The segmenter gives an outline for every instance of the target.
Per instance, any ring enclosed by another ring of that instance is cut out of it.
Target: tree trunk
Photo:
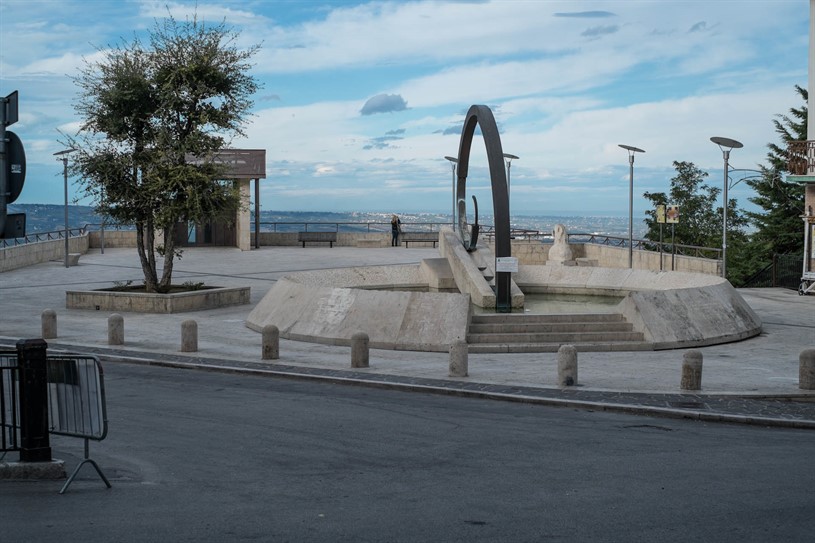
[[[173,265],[175,256],[174,228],[171,226],[163,228],[164,236],[164,264],[162,276],[159,287],[165,293],[170,288],[172,280]]]
[[[136,222],[137,236],[137,249],[141,264],[144,278],[145,288],[146,292],[155,292],[157,288],[157,276],[153,254],[154,250],[153,233],[150,225],[145,226],[142,222]],[[147,238],[147,245],[145,248],[145,238]]]

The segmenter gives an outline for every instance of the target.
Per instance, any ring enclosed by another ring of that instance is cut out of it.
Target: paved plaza
[[[0,274],[0,343],[11,347],[17,339],[40,337],[42,310],[51,309],[57,311],[58,337],[49,341],[50,349],[97,354],[106,364],[126,361],[170,366],[276,375],[375,386],[620,411],[649,413],[657,415],[815,428],[815,393],[798,389],[799,355],[803,349],[815,348],[815,296],[799,296],[794,291],[782,289],[743,289],[739,291],[763,321],[763,334],[745,341],[701,348],[704,358],[702,389],[698,394],[681,393],[679,388],[684,350],[578,353],[579,386],[563,389],[557,386],[557,353],[507,354],[470,354],[468,378],[448,378],[449,354],[441,353],[371,350],[370,369],[351,369],[350,348],[281,340],[279,361],[261,361],[261,336],[243,325],[247,314],[277,280],[288,272],[341,267],[418,263],[421,259],[439,257],[434,248],[265,247],[245,252],[229,248],[187,248],[174,270],[174,282],[202,282],[212,286],[251,286],[251,304],[197,312],[166,315],[124,313],[125,345],[112,347],[107,344],[107,312],[65,309],[65,291],[110,287],[116,282],[141,282],[142,277],[135,249],[95,249],[82,256],[78,266],[65,269],[60,260]],[[199,350],[195,353],[180,353],[181,322],[194,318],[198,324]]]

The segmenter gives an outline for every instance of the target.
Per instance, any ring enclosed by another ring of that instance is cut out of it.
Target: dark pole
[[[260,244],[260,194],[259,183],[260,179],[256,177],[255,182],[255,248],[259,250]]]
[[[46,356],[47,343],[41,339],[20,340],[16,344],[18,361],[20,366],[20,409],[21,441],[20,462],[48,462],[52,461],[48,427],[48,398]]]

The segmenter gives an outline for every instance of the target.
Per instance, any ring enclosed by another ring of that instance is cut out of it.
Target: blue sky
[[[240,31],[244,45],[261,44],[252,73],[264,86],[257,94],[247,137],[232,141],[234,147],[267,149],[267,179],[261,182],[261,206],[268,210],[447,212],[451,207],[451,165],[442,157],[457,154],[461,125],[470,104],[490,105],[499,125],[504,151],[520,156],[511,166],[511,203],[513,214],[628,216],[628,158],[620,143],[645,149],[635,161],[635,217],[647,207],[643,191],[668,191],[674,160],[689,160],[710,173],[709,183],[722,186],[723,153],[708,138],[719,135],[743,141],[744,148],[731,152],[731,168],[754,168],[765,160],[767,142],[776,141],[772,119],[802,104],[793,86],[807,84],[808,1],[536,1],[532,0],[376,2],[331,1],[198,1],[199,20],[225,22]],[[10,127],[24,142],[28,167],[26,185],[17,203],[62,203],[62,168],[52,155],[60,150],[59,131],[73,133],[80,123],[72,108],[77,89],[72,80],[85,60],[98,58],[98,50],[142,35],[169,12],[181,20],[195,12],[194,2],[0,0],[0,95],[19,90],[21,121]],[[484,144],[475,139],[467,193],[476,195],[483,210],[492,208]],[[729,192],[746,207],[749,189],[743,182]]]

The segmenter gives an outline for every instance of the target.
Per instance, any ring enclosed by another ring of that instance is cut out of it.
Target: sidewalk
[[[174,282],[201,281],[213,286],[251,286],[251,304],[170,316],[125,313],[125,346],[107,346],[107,312],[65,309],[65,290],[100,288],[129,280],[139,284],[143,275],[134,249],[93,250],[81,258],[78,266],[65,269],[61,260],[0,274],[0,346],[12,347],[17,339],[39,337],[41,311],[54,308],[58,316],[58,338],[48,341],[51,349],[97,354],[104,361],[134,362],[225,371],[238,371],[446,393],[598,409],[618,410],[667,416],[815,428],[815,392],[798,389],[799,355],[803,349],[815,348],[815,296],[800,296],[786,289],[742,289],[740,293],[761,318],[764,331],[760,336],[737,343],[700,348],[704,357],[703,390],[696,394],[681,394],[679,387],[683,350],[634,352],[579,353],[579,386],[564,390],[556,386],[557,353],[509,354],[469,354],[469,378],[448,378],[449,355],[440,353],[371,350],[370,369],[350,369],[350,348],[280,340],[280,360],[260,361],[261,336],[245,327],[242,321],[278,278],[291,271],[340,267],[413,263],[438,256],[437,249],[423,248],[266,247],[248,252],[225,248],[187,248],[174,270]],[[186,318],[198,321],[199,353],[180,353],[180,325]]]

